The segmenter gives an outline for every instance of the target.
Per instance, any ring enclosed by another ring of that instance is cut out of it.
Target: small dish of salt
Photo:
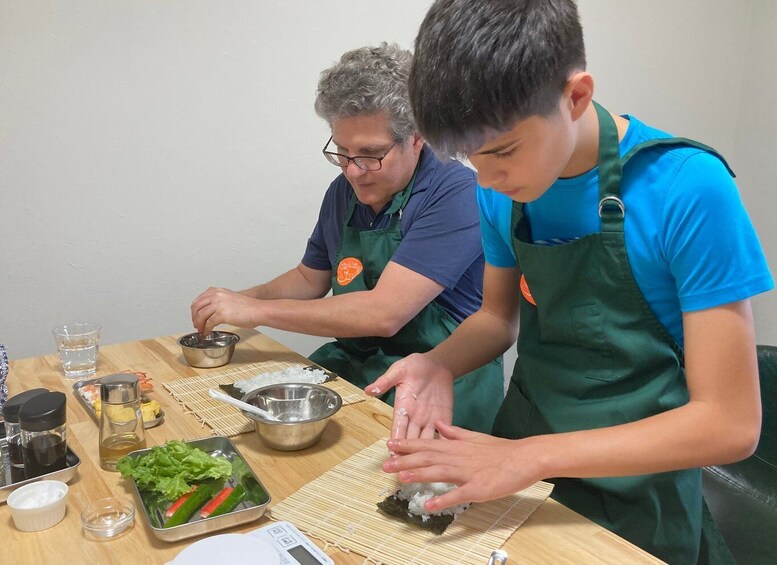
[[[68,486],[64,482],[53,480],[42,480],[22,486],[12,492],[8,497],[7,502],[16,528],[22,531],[39,531],[52,527],[60,522],[65,515]]]

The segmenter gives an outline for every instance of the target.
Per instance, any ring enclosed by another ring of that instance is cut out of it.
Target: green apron
[[[512,221],[514,250],[528,291],[521,296],[518,356],[504,404],[495,419],[494,435],[512,438],[599,428],[635,421],[684,405],[689,401],[681,348],[656,318],[634,280],[627,257],[624,239],[625,208],[620,197],[620,179],[623,166],[636,152],[649,147],[697,146],[712,152],[708,147],[680,138],[656,139],[640,144],[620,159],[617,129],[610,114],[595,103],[599,122],[599,187],[601,231],[558,246],[533,245],[529,223],[520,203],[514,203]],[[700,468],[618,478],[554,479],[553,498],[669,563],[697,563],[704,514],[708,516],[702,497]],[[733,562],[711,519],[705,521],[703,557],[717,563]]]
[[[459,324],[436,302],[432,301],[392,337],[340,338],[317,349],[309,358],[316,363],[341,376],[360,388],[370,385],[395,362],[411,354],[429,351],[449,336]],[[400,221],[403,209],[411,196],[415,178],[415,174],[407,187],[395,196],[385,214],[391,216],[389,228],[379,230],[359,229],[349,226],[356,204],[356,196],[352,195],[342,228],[342,238],[336,254],[336,263],[332,276],[332,290],[334,295],[373,289],[401,241]],[[456,380],[454,386],[454,403],[453,424],[486,433],[491,431],[494,419],[504,397],[504,374],[501,356],[487,365]],[[344,261],[361,262],[363,269],[352,280],[338,281],[339,266]],[[393,406],[394,389],[381,398]]]

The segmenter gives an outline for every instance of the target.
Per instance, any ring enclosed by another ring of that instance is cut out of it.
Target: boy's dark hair
[[[534,115],[547,116],[556,110],[559,98],[572,71],[585,69],[585,49],[577,8],[573,0],[437,0],[430,9],[419,29],[409,81],[410,98],[419,131],[439,154],[453,156],[468,155],[483,144],[488,137],[508,130],[518,121]]]

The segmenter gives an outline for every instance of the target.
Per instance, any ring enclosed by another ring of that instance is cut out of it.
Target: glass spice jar
[[[44,388],[36,388],[22,392],[11,397],[4,403],[2,410],[5,426],[7,455],[7,459],[9,467],[11,483],[19,482],[25,480],[25,476],[23,454],[23,448],[21,438],[21,428],[19,422],[19,413],[21,408],[24,403],[34,397],[50,391]]]
[[[25,475],[28,479],[51,473],[66,468],[67,437],[66,416],[66,395],[61,392],[45,392],[24,402],[19,411],[19,420]]]
[[[99,437],[99,446],[100,464],[103,469],[110,471],[115,471],[118,460],[129,453],[146,447],[145,435],[141,407],[141,396],[138,375],[122,373],[100,378],[100,389],[101,407]]]

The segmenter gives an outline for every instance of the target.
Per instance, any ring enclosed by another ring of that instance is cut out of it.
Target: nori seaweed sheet
[[[454,515],[429,515],[425,521],[422,516],[413,514],[409,512],[409,501],[400,499],[395,495],[390,495],[382,501],[377,503],[377,507],[383,512],[388,515],[418,526],[437,535],[441,535],[454,520]]]
[[[218,387],[223,390],[228,395],[241,401],[245,394],[242,390],[236,387],[232,384],[223,384]]]
[[[240,388],[235,387],[233,383],[228,384],[222,384],[218,385],[225,393],[234,398],[241,400],[246,395]],[[335,374],[317,365],[313,365],[304,367],[304,370],[309,370],[320,369],[326,373],[326,377],[324,382],[330,382],[336,378]]]

